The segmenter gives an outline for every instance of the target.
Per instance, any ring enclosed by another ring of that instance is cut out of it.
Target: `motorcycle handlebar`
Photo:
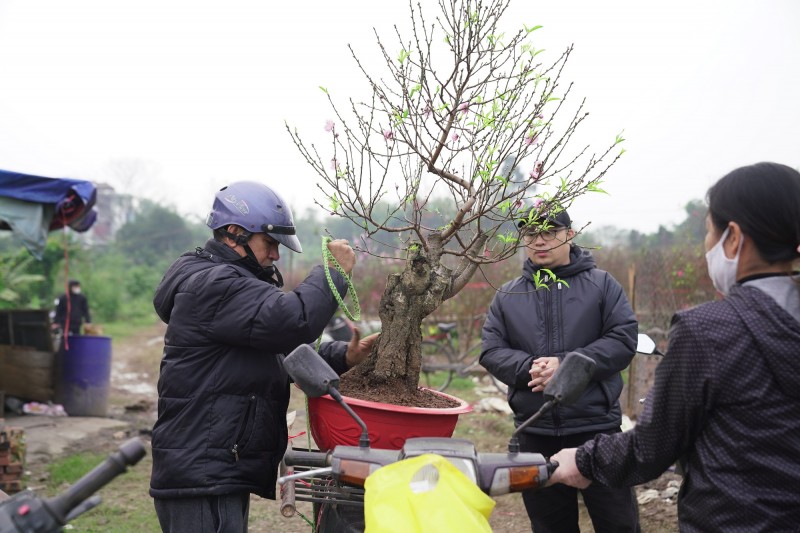
[[[287,450],[284,459],[286,465],[291,466],[302,465],[315,468],[323,468],[331,465],[330,452],[293,450]]]
[[[145,455],[146,451],[144,445],[137,437],[124,443],[117,452],[113,453],[99,465],[80,479],[64,493],[45,501],[45,505],[59,522],[63,524],[67,522],[67,517],[72,510],[118,475],[126,471],[127,467],[138,463]]]

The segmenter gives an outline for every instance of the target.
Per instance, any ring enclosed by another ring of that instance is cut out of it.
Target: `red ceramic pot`
[[[416,437],[452,437],[459,415],[472,411],[470,405],[465,401],[443,393],[430,390],[435,394],[440,395],[459,402],[459,406],[450,408],[432,408],[408,407],[344,397],[345,401],[361,418],[367,426],[371,447],[383,449],[401,449],[407,438]],[[330,450],[339,445],[358,446],[361,428],[337,401],[327,395],[319,398],[309,398],[309,414],[312,437],[321,450]]]

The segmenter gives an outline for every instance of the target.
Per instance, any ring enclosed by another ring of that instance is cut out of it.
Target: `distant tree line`
[[[132,220],[120,228],[112,241],[103,245],[88,245],[78,234],[57,232],[50,234],[42,261],[35,261],[10,234],[0,236],[0,308],[52,308],[54,298],[63,293],[66,279],[79,279],[90,302],[95,322],[157,320],[152,307],[152,295],[166,268],[181,254],[205,243],[212,234],[203,222],[188,220],[173,209],[148,201],[141,201]],[[651,234],[611,227],[585,231],[576,238],[578,243],[591,249],[600,267],[611,272],[622,284],[635,306],[643,329],[656,328],[666,330],[673,311],[715,298],[715,293],[707,277],[703,249],[705,206],[701,200],[695,200],[686,205],[686,219],[672,228],[661,227]],[[321,237],[327,235],[348,240],[369,253],[362,253],[353,274],[364,314],[373,317],[388,274],[402,269],[403,258],[395,257],[399,244],[397,235],[376,235],[377,239],[369,242],[362,240],[365,231],[345,218],[334,216],[320,216],[317,209],[295,213],[295,222],[304,253],[298,255],[284,249],[278,264],[290,288],[301,281],[312,265],[321,263]],[[437,311],[432,320],[460,319],[465,321],[486,310],[496,287],[521,272],[522,256],[485,268],[475,276],[464,292]],[[444,203],[431,206],[429,224],[435,227],[437,215],[446,218]]]

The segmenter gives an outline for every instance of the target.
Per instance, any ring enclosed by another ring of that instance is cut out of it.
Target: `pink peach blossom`
[[[531,179],[535,182],[541,177],[542,171],[542,162],[538,161],[534,164],[534,168],[529,173]]]

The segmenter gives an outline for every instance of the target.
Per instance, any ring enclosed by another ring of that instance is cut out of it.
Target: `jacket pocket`
[[[254,394],[250,394],[247,399],[245,409],[240,419],[236,429],[234,435],[229,451],[234,456],[234,461],[238,461],[240,455],[244,450],[253,432],[256,409],[257,398]]]
[[[600,382],[600,386],[604,399],[605,415],[610,414],[616,404],[618,403],[619,397],[622,391],[623,385],[621,377],[618,376],[614,378]]]

